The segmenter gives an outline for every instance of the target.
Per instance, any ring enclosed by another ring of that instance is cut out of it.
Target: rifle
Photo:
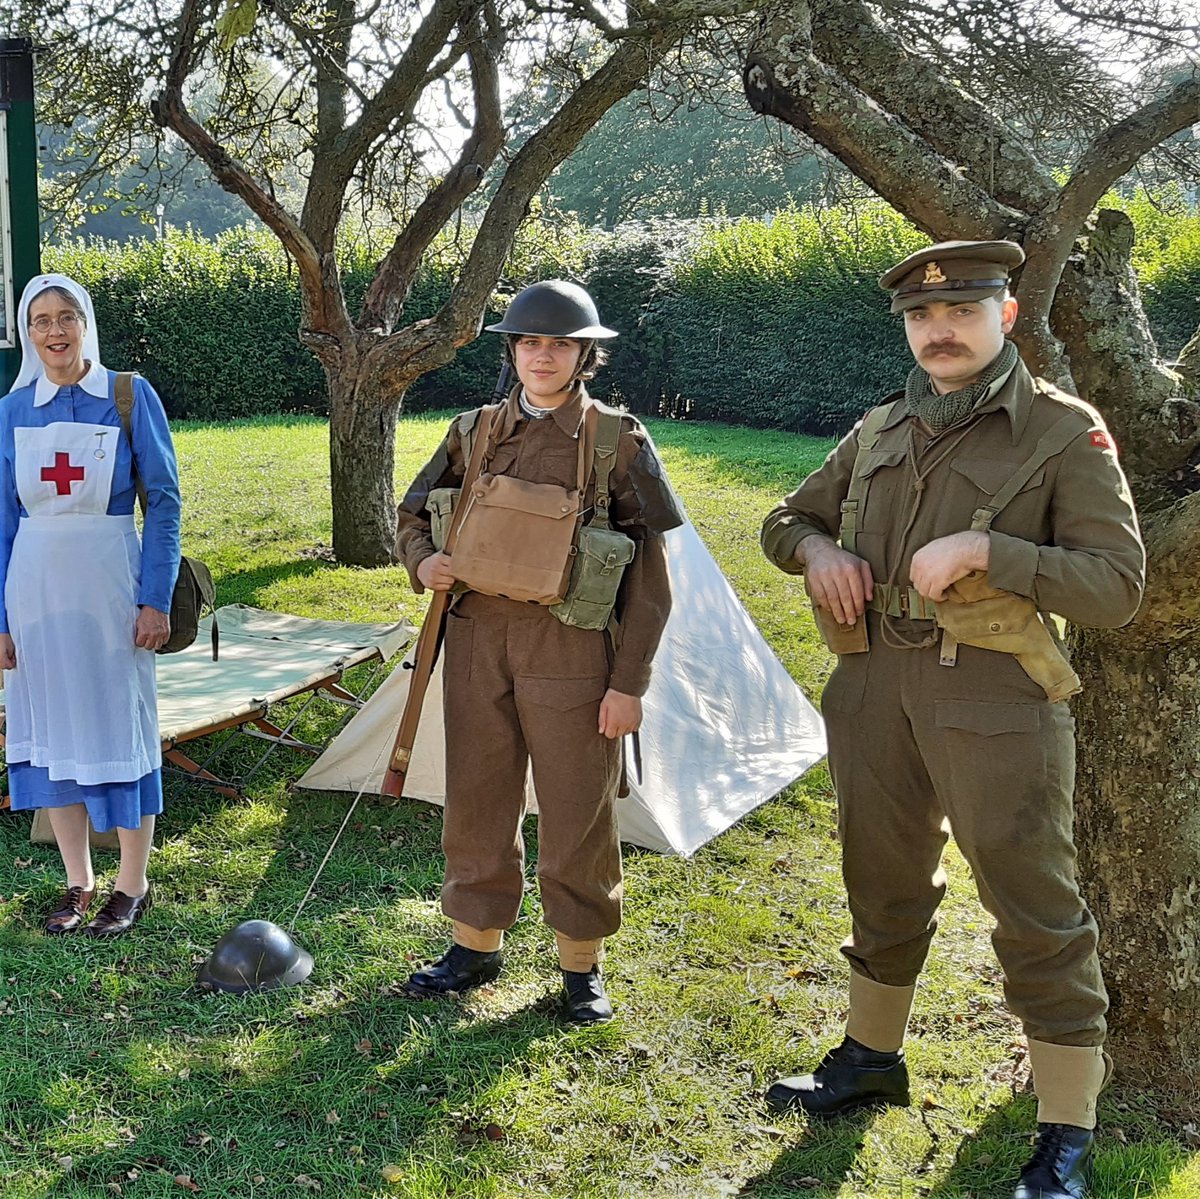
[[[403,667],[413,672],[404,708],[380,791],[383,796],[398,798],[402,795],[426,692],[443,641],[451,591],[434,591],[419,634],[412,662],[404,662]],[[468,491],[480,471],[496,407],[485,406],[481,412],[463,482],[462,492]],[[448,531],[443,553],[451,554],[457,538],[459,526],[467,505],[460,503],[456,509]],[[504,398],[511,367],[506,359],[499,377],[494,397]]]

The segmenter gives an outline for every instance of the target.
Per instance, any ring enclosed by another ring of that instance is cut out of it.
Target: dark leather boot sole
[[[868,1094],[856,1096],[844,1096],[834,1101],[822,1100],[821,1092],[799,1087],[786,1078],[777,1082],[768,1089],[765,1098],[767,1105],[777,1112],[802,1111],[811,1118],[822,1119],[838,1118],[863,1109],[889,1106],[908,1107],[912,1103],[907,1089],[891,1094]]]
[[[427,981],[421,977],[424,972],[418,972],[411,977],[403,988],[405,994],[412,998],[425,999],[453,998],[481,985],[495,981],[501,973],[502,961],[498,960],[484,965],[465,978],[444,980],[434,975],[426,975]]]

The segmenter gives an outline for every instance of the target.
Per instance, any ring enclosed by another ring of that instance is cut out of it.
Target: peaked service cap
[[[886,272],[879,280],[879,287],[892,293],[891,312],[896,313],[930,302],[974,302],[997,294],[1009,283],[1009,273],[1024,262],[1026,255],[1019,244],[1007,240],[991,241],[951,241],[936,244],[911,254]]]

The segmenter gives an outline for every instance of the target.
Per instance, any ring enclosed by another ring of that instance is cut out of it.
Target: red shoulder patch
[[[1091,444],[1096,447],[1115,450],[1112,440],[1107,433],[1101,430],[1093,430],[1090,435]]]

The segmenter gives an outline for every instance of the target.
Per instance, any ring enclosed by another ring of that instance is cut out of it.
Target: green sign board
[[[0,394],[6,393],[20,366],[20,347],[16,306],[26,282],[40,271],[39,220],[37,189],[37,140],[34,116],[33,75],[34,52],[31,38],[0,38]]]

